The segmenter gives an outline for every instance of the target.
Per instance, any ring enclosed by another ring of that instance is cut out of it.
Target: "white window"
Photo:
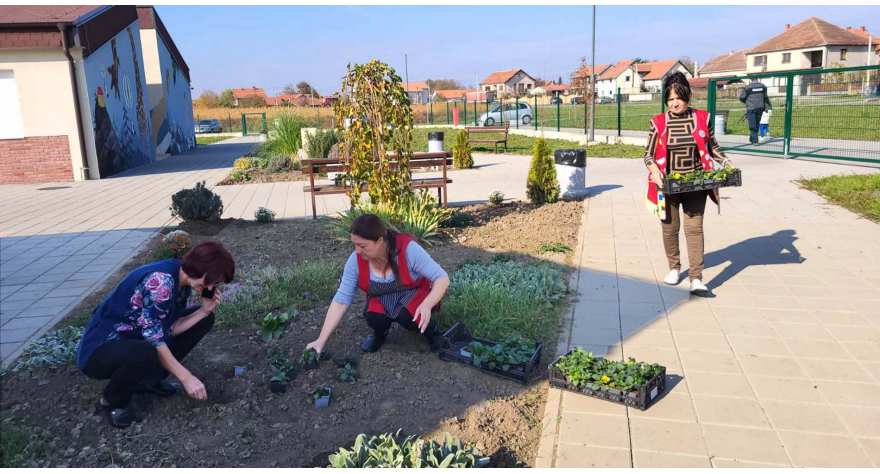
[[[4,104],[0,109],[0,139],[9,139],[24,138],[24,133],[19,101],[14,75],[13,71],[0,71],[0,104]]]

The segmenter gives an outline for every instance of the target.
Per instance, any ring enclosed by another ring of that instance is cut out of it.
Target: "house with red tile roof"
[[[438,90],[432,91],[432,98],[435,102],[444,101],[461,101],[464,96],[469,92],[473,92],[478,91],[475,89],[451,89],[447,90]]]
[[[704,63],[698,70],[696,74],[698,78],[721,77],[739,76],[747,74],[746,61],[746,49],[742,49],[737,51],[732,51],[717,56]]]
[[[506,93],[513,94],[519,97],[528,95],[535,86],[535,79],[521,69],[513,69],[509,70],[492,72],[486,79],[480,82],[481,91],[494,92],[498,95],[502,93]]]
[[[636,63],[631,66],[638,76],[645,89],[654,93],[660,93],[666,78],[677,72],[682,72],[687,78],[692,78],[693,74],[687,68],[684,64],[677,60],[660,61],[641,63]]]
[[[786,24],[783,32],[746,51],[748,74],[831,68],[835,64],[851,67],[868,65],[869,56],[868,51],[869,35],[866,31],[860,30],[845,29],[816,17],[811,17],[793,26]],[[877,52],[875,48],[873,61],[876,65]],[[873,43],[875,36],[871,40],[873,49]]]
[[[599,72],[600,68],[597,66],[598,75],[596,85],[596,93],[598,97],[616,97],[618,89],[624,94],[636,93],[640,92],[640,82],[635,72],[632,68],[634,61],[633,59],[620,61],[610,66]]]
[[[426,82],[420,81],[410,81],[408,82],[404,81],[401,85],[408,94],[411,104],[427,104],[430,98],[429,89],[430,89]]]
[[[240,105],[240,100],[244,98],[253,96],[262,97],[267,103],[269,102],[268,97],[263,88],[252,87],[251,88],[237,89],[232,89],[233,96],[235,97],[235,105],[238,106]]]

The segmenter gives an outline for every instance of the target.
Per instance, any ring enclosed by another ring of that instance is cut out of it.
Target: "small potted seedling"
[[[304,370],[313,370],[318,368],[318,359],[319,355],[315,350],[311,349],[304,349],[300,358],[299,361]]]
[[[270,389],[272,393],[281,394],[285,393],[287,385],[289,380],[285,372],[281,372],[276,375],[270,380]]]
[[[358,377],[358,373],[354,366],[350,364],[346,364],[341,370],[341,380],[344,382],[356,382]]]
[[[331,387],[322,386],[312,391],[312,398],[314,401],[316,407],[326,407],[329,405],[331,396]]]
[[[275,338],[279,338],[283,332],[283,328],[282,326],[288,322],[290,318],[289,314],[286,312],[276,316],[271,313],[268,314],[256,324],[257,328],[256,334],[262,337],[265,342],[268,342]]]
[[[286,370],[291,364],[289,358],[285,357],[279,349],[275,348],[268,349],[268,362],[272,373],[277,374],[283,371],[288,371]]]
[[[338,368],[343,369],[347,364],[354,368],[357,368],[358,363],[356,358],[351,356],[346,356],[344,357],[338,357],[334,359],[334,365]]]

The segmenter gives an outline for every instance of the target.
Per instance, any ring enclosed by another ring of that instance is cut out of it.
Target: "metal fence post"
[[[466,97],[465,100],[463,102],[464,116],[464,120],[462,123],[466,126],[468,122],[467,121],[467,102]]]
[[[450,119],[449,108],[449,103],[447,100],[446,105],[446,124],[450,124],[451,123]]]
[[[245,116],[244,114],[241,115],[242,125],[242,136],[247,136],[247,126]]]
[[[661,113],[664,113],[666,109],[665,104],[666,104],[665,95],[665,89],[664,84],[661,84]]]
[[[622,128],[621,122],[622,120],[622,103],[621,88],[617,87],[617,92],[617,136],[620,137]]]
[[[707,110],[710,115],[711,124],[713,131],[716,126],[716,93],[715,89],[716,85],[716,79],[709,79],[708,83],[707,98]],[[715,133],[716,137],[718,135],[718,131],[716,129]]]
[[[503,100],[504,99],[501,99],[499,100],[500,104],[499,111],[500,121],[500,125],[503,125],[504,116],[503,118],[504,113]]]
[[[233,131],[231,119],[231,113],[228,113],[228,131],[231,132]]]
[[[586,136],[588,133],[588,122],[589,122],[587,102],[585,100],[584,105],[584,132]]]
[[[488,121],[489,117],[489,100],[488,95],[487,93],[486,100],[486,114],[487,116],[486,121]],[[484,124],[485,126],[485,121]]]
[[[516,112],[516,129],[519,129],[519,121],[520,123],[519,114],[519,105],[518,98],[517,98],[514,104],[515,104]]]
[[[793,101],[794,77],[794,73],[788,73],[786,76],[786,89],[785,118],[783,142],[783,155],[786,156],[790,155],[791,143],[792,123]]]
[[[475,99],[474,104],[474,126],[476,126],[478,125],[477,121],[478,117],[478,113],[477,106],[478,99]]]
[[[556,106],[557,104],[557,132],[561,131],[560,130],[561,122],[560,114],[561,106],[560,101],[557,101]]]
[[[533,111],[534,115],[533,120],[534,124],[534,128],[537,132],[538,126],[538,114],[537,99],[537,95],[535,95],[534,98],[534,106]]]

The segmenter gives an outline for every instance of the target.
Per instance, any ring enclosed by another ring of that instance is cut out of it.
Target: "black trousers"
[[[157,348],[147,341],[129,339],[131,340],[115,340],[100,345],[89,358],[83,371],[90,378],[109,381],[103,393],[104,398],[112,408],[126,408],[140,385],[151,387],[168,375],[159,360]],[[201,340],[213,327],[215,320],[214,314],[211,313],[186,331],[174,337],[168,345],[170,351],[177,361],[181,361]],[[184,315],[188,315],[199,308],[189,308]]]
[[[418,331],[419,327],[413,319],[412,314],[405,308],[399,312],[397,319],[391,319],[385,313],[369,312],[364,311],[364,316],[368,324],[374,331],[378,335],[385,335],[389,330],[393,322],[396,322],[402,327],[410,331]],[[439,332],[433,319],[433,314],[437,314],[432,309],[432,320],[428,325],[423,335],[429,339],[440,333]]]
[[[751,109],[747,110],[747,118],[749,127],[750,135],[749,141],[754,144],[758,142],[758,133],[760,124],[760,120],[764,111],[763,107],[758,109]]]

